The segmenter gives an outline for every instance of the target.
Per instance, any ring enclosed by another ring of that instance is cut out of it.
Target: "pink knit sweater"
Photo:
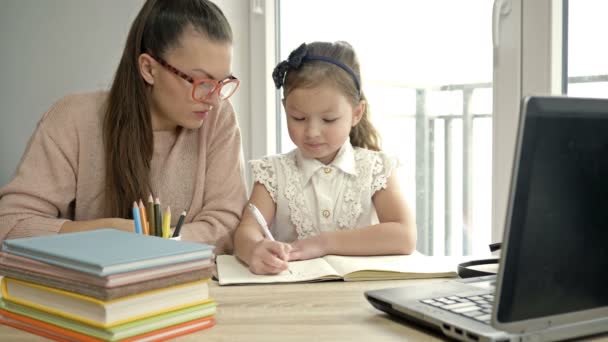
[[[101,132],[103,113],[102,108],[108,93],[98,92],[67,96],[59,101],[43,116],[31,138],[13,179],[0,190],[0,240],[22,237],[57,233],[66,220],[86,220],[102,218],[102,205],[105,182],[104,151]],[[151,164],[152,189],[159,195],[162,209],[170,205],[172,212],[172,226],[176,225],[178,217],[182,210],[188,211],[181,233],[182,239],[207,243],[218,247],[217,252],[232,252],[232,237],[247,199],[243,168],[240,130],[232,106],[226,102],[219,111],[209,116],[198,130],[181,129],[177,132],[162,131],[154,133],[154,153]]]

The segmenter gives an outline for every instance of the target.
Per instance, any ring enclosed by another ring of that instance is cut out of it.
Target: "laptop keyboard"
[[[440,297],[421,300],[422,303],[429,305],[476,320],[489,325],[491,320],[492,303],[494,299],[494,294],[483,294],[481,295],[469,296],[465,297],[461,296],[456,296]]]

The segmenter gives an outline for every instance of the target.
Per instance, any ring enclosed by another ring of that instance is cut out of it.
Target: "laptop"
[[[463,341],[543,341],[560,340],[608,332],[608,99],[594,99],[559,97],[527,97],[522,102],[500,264],[498,275],[445,281],[423,286],[410,286],[364,292],[367,300],[376,308],[395,316],[439,330],[448,337]]]

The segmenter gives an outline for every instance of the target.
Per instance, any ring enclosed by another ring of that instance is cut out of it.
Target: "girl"
[[[246,202],[246,191],[241,164],[241,138],[234,111],[227,100],[237,89],[239,82],[231,73],[232,35],[230,26],[221,10],[208,0],[147,0],[133,23],[110,91],[68,96],[56,103],[42,118],[28,145],[13,180],[0,190],[0,239],[88,230],[106,227],[133,231],[130,209],[134,200],[147,199],[150,193],[161,197],[163,205],[186,210],[188,214],[181,231],[181,238],[216,245],[218,253],[231,250],[231,234],[239,221],[240,213]]]
[[[303,44],[289,55],[288,59],[278,64],[272,75],[277,88],[283,87],[283,104],[286,112],[289,135],[297,148],[286,154],[266,157],[251,162],[255,182],[250,199],[268,222],[273,221],[271,232],[277,240],[266,239],[252,214],[246,209],[235,236],[235,253],[255,274],[276,274],[286,269],[288,261],[314,258],[328,254],[357,255],[408,254],[415,250],[416,232],[412,216],[400,192],[396,176],[393,171],[397,163],[379,150],[377,133],[369,120],[368,108],[361,86],[359,65],[352,47],[346,42],[329,43],[317,42],[310,44]]]

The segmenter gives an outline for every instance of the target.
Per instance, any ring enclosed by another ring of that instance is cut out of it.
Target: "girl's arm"
[[[326,232],[309,239],[296,241],[292,245],[293,249],[290,256],[290,260],[310,259],[328,254],[345,255],[377,255],[410,254],[416,249],[416,229],[414,220],[410,210],[401,193],[396,175],[394,173],[388,178],[386,188],[376,192],[373,197],[373,203],[377,212],[379,224],[364,227],[357,229]]]
[[[252,272],[258,274],[275,274],[287,269],[287,262],[289,254],[290,245],[280,242],[268,240],[264,236],[261,228],[248,208],[246,207],[243,212],[241,221],[236,231],[234,239],[235,255],[241,260],[247,264]],[[272,222],[276,210],[276,206],[270,195],[263,185],[255,182],[249,202],[255,205],[263,215],[267,222]]]

